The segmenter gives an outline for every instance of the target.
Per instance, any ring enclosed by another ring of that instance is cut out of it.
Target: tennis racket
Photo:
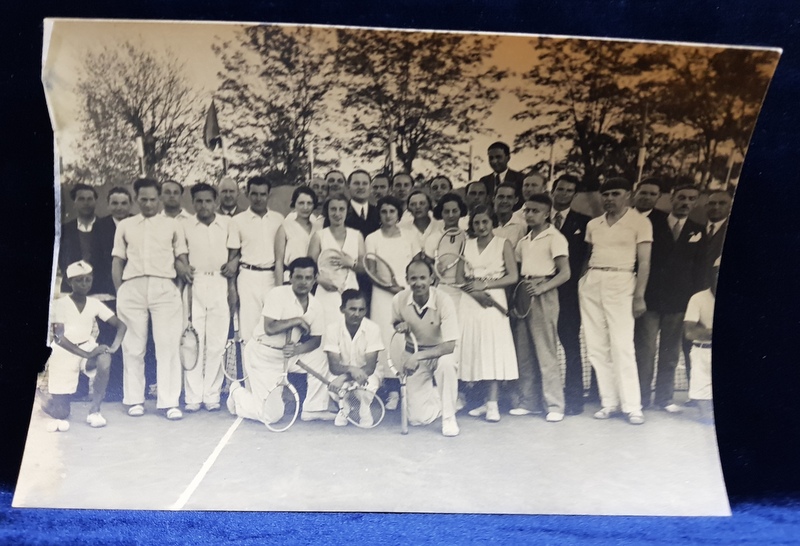
[[[288,370],[289,358],[284,357],[284,369],[276,384],[267,394],[262,409],[262,420],[268,429],[274,432],[282,432],[288,430],[295,422],[298,416],[300,408],[300,401],[298,393],[294,386],[288,381]],[[294,342],[293,329],[288,329],[286,333],[285,345],[290,345]]]
[[[434,265],[437,272],[437,277],[446,284],[454,284],[455,280],[457,260],[457,256],[462,256],[466,245],[467,235],[464,231],[458,228],[451,228],[444,231],[438,242],[434,252]]]
[[[460,289],[472,297],[472,295],[464,289],[468,284],[476,279],[474,273],[474,268],[468,260],[462,255],[449,254],[445,254],[437,257],[434,267],[434,271],[440,282]],[[491,297],[491,304],[504,315],[508,315],[508,311],[505,307]]]
[[[526,318],[530,312],[532,299],[527,289],[528,285],[528,281],[522,279],[516,286],[512,294],[512,300],[510,308],[510,315],[516,318],[521,319]]]
[[[406,333],[394,332],[390,341],[387,358],[387,363],[390,368],[398,377],[400,385],[401,421],[401,434],[408,434],[408,408],[407,385],[407,374],[403,365],[407,352],[407,340],[411,342],[411,347],[413,347],[413,355],[418,351],[418,343],[415,335],[410,330]],[[395,366],[395,362],[399,364],[399,368]]]
[[[188,305],[188,323],[181,336],[179,353],[182,366],[185,371],[191,371],[196,367],[199,361],[199,336],[192,323],[192,289],[191,284],[186,284],[186,290]]]
[[[385,289],[391,289],[399,286],[394,272],[390,264],[381,257],[374,253],[367,253],[364,258],[365,271],[375,284]]]
[[[339,292],[343,292],[349,272],[348,268],[341,265],[347,260],[342,252],[336,249],[325,249],[319,254],[317,262],[319,273],[319,277],[335,286]]]
[[[231,382],[241,382],[247,380],[247,374],[244,367],[242,346],[243,344],[239,330],[239,325],[238,314],[234,313],[233,318],[233,338],[227,341],[223,357],[223,371],[226,378]]]
[[[332,382],[298,359],[297,365],[327,386],[330,392],[331,397],[338,402],[340,410],[344,411],[348,421],[358,427],[367,429],[377,427],[382,421],[385,415],[385,408],[382,400],[373,392],[357,384],[353,381],[347,381],[340,389],[332,388]]]

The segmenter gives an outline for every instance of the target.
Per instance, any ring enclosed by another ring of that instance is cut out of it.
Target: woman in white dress
[[[435,258],[436,249],[445,231],[453,229],[459,229],[459,222],[461,218],[467,216],[468,212],[466,205],[460,196],[454,193],[447,193],[438,202],[433,211],[434,218],[441,221],[434,228],[426,239],[423,248],[425,255],[432,263]],[[452,287],[446,284],[439,284],[439,288],[446,292],[452,299],[457,310],[463,293],[460,289]],[[451,270],[453,275],[455,275],[455,270]]]
[[[366,252],[375,254],[387,262],[392,269],[398,286],[387,290],[373,283],[370,317],[380,327],[384,345],[388,349],[394,329],[392,318],[392,301],[395,294],[403,290],[407,285],[405,271],[408,264],[421,250],[418,239],[407,230],[399,229],[398,222],[403,202],[392,196],[385,196],[378,200],[376,207],[379,211],[381,224],[379,229],[366,237]],[[388,350],[379,352],[379,368],[382,377],[396,377],[388,367],[387,360]],[[399,398],[397,386],[387,385],[387,402],[389,409],[395,409]]]
[[[317,221],[313,218],[313,212],[317,205],[317,197],[314,191],[308,186],[300,186],[292,193],[291,204],[294,214],[288,215],[276,233],[275,248],[275,263],[276,277],[283,284],[288,283],[289,279],[287,266],[296,258],[308,256],[308,249],[311,237],[314,233],[322,228],[321,222]]]
[[[487,388],[486,403],[468,413],[472,416],[486,415],[486,421],[500,421],[498,402],[498,381],[518,379],[518,366],[509,319],[493,305],[493,300],[507,309],[508,304],[505,293],[505,288],[518,282],[518,272],[513,249],[506,239],[493,235],[493,229],[498,223],[497,215],[487,205],[479,205],[472,212],[469,223],[471,238],[467,240],[464,256],[474,269],[474,279],[464,288],[469,294],[461,298],[459,309],[462,336],[460,346],[459,379],[470,382],[485,381]]]
[[[344,286],[338,287],[321,273],[318,276],[315,297],[323,307],[326,324],[332,324],[341,318],[341,292],[348,288],[359,289],[355,273],[363,271],[362,265],[365,252],[363,236],[357,230],[345,227],[344,223],[348,210],[348,201],[343,195],[339,194],[330,197],[323,206],[323,215],[328,226],[312,235],[309,245],[309,256],[317,262],[321,251],[328,249],[333,249],[343,252],[343,257],[339,265],[348,270]]]

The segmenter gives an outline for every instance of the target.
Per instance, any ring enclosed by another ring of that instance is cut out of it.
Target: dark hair
[[[184,188],[182,184],[173,179],[169,179],[163,182],[162,183],[162,189],[164,184],[171,183],[177,185],[180,189],[181,196],[183,194],[184,190]]]
[[[362,174],[366,175],[370,183],[371,183],[372,179],[368,172],[362,169],[357,169],[353,171],[352,171],[347,178],[346,182],[348,186],[350,185],[355,174]]]
[[[636,186],[636,191],[643,185],[653,185],[657,187],[660,193],[664,191],[664,185],[661,179],[654,177],[648,177],[641,180]]]
[[[313,190],[309,186],[305,185],[299,186],[293,191],[290,204],[291,208],[294,208],[297,200],[299,196],[304,194],[310,196],[312,199],[314,208],[316,208],[318,204],[318,198]]]
[[[725,188],[719,188],[717,189],[709,190],[706,195],[710,196],[719,193],[723,193],[727,195],[732,199],[733,199],[733,191],[729,189]]]
[[[204,191],[208,191],[212,192],[213,198],[216,199],[218,195],[217,189],[213,186],[206,183],[200,182],[190,187],[190,193],[193,200],[197,193]]]
[[[580,185],[580,180],[576,176],[569,174],[564,174],[559,177],[554,184],[553,189],[561,182],[569,183],[575,185],[576,193]]]
[[[489,146],[487,151],[491,150],[496,149],[502,150],[506,156],[510,156],[510,147],[506,143],[499,141],[493,143]]]
[[[502,188],[511,189],[515,194],[516,195],[517,190],[515,186],[507,182],[504,182],[500,184],[495,188],[495,196],[497,195],[498,191]]]
[[[72,201],[75,201],[78,191],[91,191],[93,194],[95,199],[99,198],[97,192],[94,187],[81,183],[80,183],[75,185],[70,189],[69,194]]]
[[[490,218],[492,222],[493,227],[499,227],[499,219],[493,208],[487,205],[477,205],[470,214],[469,223],[467,233],[472,237],[476,236],[473,229],[473,221],[476,216],[480,214],[487,214]]]
[[[301,268],[313,268],[314,274],[315,276],[317,274],[318,270],[317,264],[315,260],[307,256],[299,257],[293,260],[288,266],[288,270],[291,277],[296,269]]]
[[[696,184],[690,183],[683,183],[675,186],[671,191],[673,195],[680,191],[685,190],[692,190],[700,192],[700,188],[695,185]]]
[[[161,193],[161,186],[156,180],[148,178],[139,178],[134,181],[133,186],[134,192],[137,197],[141,189],[150,187],[156,189],[159,196]]]
[[[488,195],[488,189],[487,184],[481,181],[473,181],[468,183],[465,187],[465,195],[469,192],[469,188],[474,185],[479,184],[483,185]]]
[[[130,202],[132,200],[130,192],[124,187],[117,186],[109,190],[107,198],[110,201],[111,196],[114,194],[118,194],[127,196]]]
[[[606,192],[615,190],[632,191],[632,184],[626,179],[622,177],[612,177],[605,180],[600,186],[599,190],[601,194]]]
[[[433,265],[427,260],[421,257],[416,256],[407,264],[406,269],[406,277],[408,276],[408,272],[411,266],[417,264],[421,264],[425,265],[428,270],[430,275],[433,276],[434,274]]]
[[[460,211],[460,217],[465,217],[468,213],[468,209],[461,196],[455,193],[449,192],[440,198],[433,210],[433,215],[435,219],[441,220],[443,207],[446,203],[451,202],[457,203]]]
[[[421,190],[417,189],[412,191],[409,195],[406,201],[406,207],[410,201],[411,198],[416,195],[424,195],[429,206],[429,210],[433,208],[433,203],[431,197],[425,192]]]
[[[446,181],[448,185],[450,190],[452,190],[453,186],[452,182],[451,181],[447,176],[441,175],[436,175],[431,181],[429,185],[430,187],[434,181],[439,180],[444,180]]]
[[[334,169],[329,171],[325,174],[324,178],[327,182],[328,177],[332,174],[336,173],[340,174],[343,178],[346,178],[343,172]]]
[[[399,199],[391,195],[387,195],[382,197],[377,201],[376,205],[376,209],[379,213],[383,205],[387,204],[394,207],[397,211],[399,216],[403,211],[402,201]]]
[[[261,186],[266,185],[270,192],[272,186],[270,181],[266,178],[262,176],[254,176],[249,179],[246,185],[246,188],[248,195],[252,186],[256,185]]]
[[[352,300],[362,299],[366,302],[366,297],[364,293],[357,289],[347,289],[342,292],[341,299],[341,307],[344,308],[347,303]]]
[[[329,204],[335,200],[339,200],[345,202],[349,212],[350,206],[349,201],[345,195],[341,193],[337,193],[339,194],[329,195],[322,207],[322,214],[325,220],[323,225],[327,228],[330,224],[328,213]]]
[[[390,186],[394,186],[396,179],[400,176],[408,176],[413,186],[414,181],[410,174],[400,171],[402,172],[395,173],[392,177],[390,182]]]
[[[548,194],[544,193],[540,193],[538,194],[534,194],[525,199],[525,202],[534,202],[544,204],[551,208],[552,208],[552,198]]]

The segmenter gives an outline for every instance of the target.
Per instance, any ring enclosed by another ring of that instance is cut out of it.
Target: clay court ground
[[[573,514],[726,515],[730,513],[719,463],[714,428],[696,421],[695,407],[678,416],[649,410],[644,426],[632,426],[622,419],[598,421],[591,417],[597,406],[589,404],[582,415],[570,416],[560,423],[546,423],[541,416],[504,417],[498,424],[459,414],[461,433],[456,439],[441,436],[439,422],[426,427],[412,427],[407,437],[399,434],[399,412],[388,412],[385,421],[376,429],[336,428],[329,422],[298,422],[284,434],[271,432],[258,422],[238,420],[226,412],[188,414],[181,422],[167,421],[148,400],[146,415],[131,419],[118,402],[103,406],[109,426],[95,430],[84,423],[89,402],[74,402],[69,432],[50,433],[45,430],[47,416],[35,404],[14,503],[18,507],[303,511],[529,513]]]

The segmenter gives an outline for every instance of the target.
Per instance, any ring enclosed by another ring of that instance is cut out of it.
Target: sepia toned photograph
[[[722,516],[730,514],[714,430],[712,342],[716,288],[727,224],[750,138],[781,51],[745,47],[570,37],[263,24],[51,19],[45,22],[42,79],[54,133],[56,216],[53,275],[47,343],[52,355],[43,362],[13,506],[110,509]]]

